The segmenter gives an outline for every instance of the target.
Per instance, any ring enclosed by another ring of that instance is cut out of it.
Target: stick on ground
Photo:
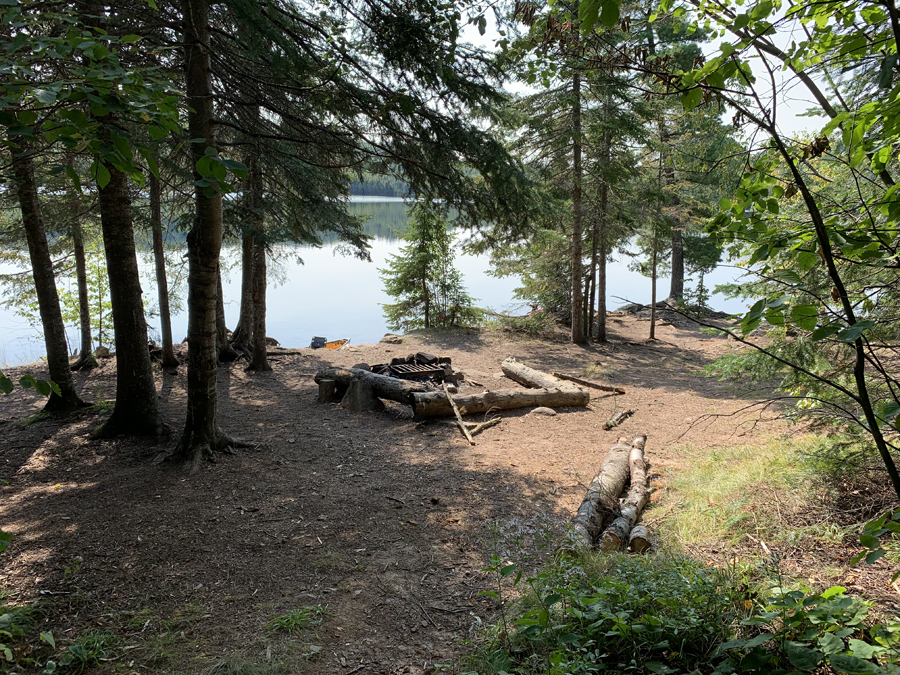
[[[458,422],[459,427],[462,430],[470,445],[476,445],[465,422],[463,420],[459,410],[450,393],[446,382],[443,382],[443,388],[446,396],[452,407]]]
[[[633,415],[636,411],[634,408],[629,408],[618,413],[608,420],[604,425],[604,430],[610,430],[618,426],[626,419]]]

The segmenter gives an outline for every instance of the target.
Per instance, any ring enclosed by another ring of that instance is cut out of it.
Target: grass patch
[[[705,544],[717,541],[738,541],[748,534],[768,540],[777,540],[787,535],[786,525],[806,509],[821,488],[823,480],[811,456],[820,448],[821,441],[809,438],[775,441],[763,446],[730,446],[710,450],[684,449],[683,454],[691,469],[678,471],[668,477],[667,486],[671,492],[666,498],[662,509],[648,511],[646,518],[651,527],[659,530],[665,540],[691,545]],[[801,529],[811,524],[808,517],[798,521]]]
[[[294,633],[307,628],[320,625],[328,613],[328,608],[326,605],[318,604],[291,610],[270,620],[267,625],[270,630]]]

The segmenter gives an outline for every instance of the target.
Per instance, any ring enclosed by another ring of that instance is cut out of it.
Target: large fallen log
[[[598,535],[614,517],[620,495],[629,477],[629,459],[632,448],[625,437],[621,437],[609,452],[598,473],[590,483],[587,492],[572,521],[572,530],[569,540],[569,545],[576,550],[591,548]]]
[[[623,388],[603,385],[573,376],[557,372],[554,372],[553,375],[558,378],[572,382],[582,386],[596,389],[601,391],[614,393],[622,395],[626,393]]]
[[[317,384],[324,380],[332,380],[336,382],[338,395],[343,396],[353,379],[358,377],[364,380],[371,386],[376,397],[395,401],[407,404],[412,404],[412,394],[428,392],[429,388],[421,383],[380,375],[360,368],[341,368],[334,367],[322,369],[316,374],[314,379]]]
[[[496,390],[476,394],[456,395],[454,400],[462,415],[482,413],[492,410],[500,410],[530,407],[585,407],[589,405],[590,399],[588,392],[573,386],[557,389],[533,389],[529,390],[515,389]],[[455,414],[444,392],[429,392],[412,394],[412,404],[415,415],[420,418],[443,417]]]
[[[505,376],[527,387],[548,389],[561,388],[574,388],[574,385],[568,383],[550,374],[529,367],[511,357],[504,360],[501,364],[501,369]]]
[[[644,460],[644,453],[645,437],[638,437],[633,443],[629,459],[630,469],[630,487],[627,495],[620,509],[620,515],[608,525],[601,535],[597,545],[601,551],[608,552],[620,550],[628,541],[628,536],[650,498],[651,493],[648,484],[647,464]]]

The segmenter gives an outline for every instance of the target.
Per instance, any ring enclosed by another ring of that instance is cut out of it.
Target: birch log
[[[576,550],[590,549],[598,535],[614,517],[619,497],[629,477],[629,467],[628,462],[632,447],[627,442],[627,438],[621,437],[609,452],[598,473],[590,483],[587,492],[572,521],[572,532],[570,536],[570,546]]]
[[[646,437],[640,436],[633,441],[629,460],[630,468],[630,486],[629,491],[620,509],[620,515],[608,525],[602,534],[598,543],[598,548],[604,552],[610,552],[622,549],[628,540],[628,536],[644,508],[649,500],[650,494],[648,483],[647,466],[644,459],[644,448]]]
[[[493,410],[515,409],[529,407],[564,407],[568,406],[585,407],[589,405],[590,399],[588,392],[574,387],[567,387],[562,389],[506,389],[473,394],[454,396],[454,400],[463,415],[481,413]],[[412,404],[415,415],[420,418],[440,417],[453,415],[454,411],[443,392],[412,393]]]
[[[527,387],[548,389],[561,388],[576,388],[576,386],[550,374],[529,367],[513,358],[507,358],[501,364],[501,369],[505,376]]]
[[[649,533],[646,527],[639,525],[633,528],[629,538],[629,547],[632,552],[643,553],[650,549],[652,544]]]

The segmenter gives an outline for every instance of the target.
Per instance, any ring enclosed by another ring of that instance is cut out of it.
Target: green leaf
[[[813,341],[820,341],[833,335],[841,330],[841,324],[832,324],[821,327],[812,332],[811,336],[810,336]]]
[[[886,55],[882,61],[878,82],[879,89],[889,89],[892,83],[894,70],[898,61],[898,53],[892,53],[887,55]]]
[[[21,387],[25,389],[30,388],[34,386],[35,382],[34,378],[30,374],[26,374],[20,378],[19,382]]]
[[[620,0],[604,0],[600,13],[600,22],[608,28],[612,27],[619,21],[620,11]]]
[[[504,577],[509,576],[516,570],[516,565],[515,563],[502,567],[499,571],[500,575]]]
[[[168,131],[158,126],[154,125],[149,127],[149,133],[153,141],[158,141],[164,138],[168,135]]]
[[[785,645],[785,649],[788,659],[793,666],[799,670],[807,672],[812,672],[817,666],[824,656],[824,654],[818,650],[810,649],[798,642],[787,641]]]
[[[825,654],[832,654],[840,652],[844,650],[844,642],[832,633],[824,633],[824,635],[818,639],[818,644],[822,649]]]
[[[578,5],[578,18],[580,19],[582,31],[587,32],[592,30],[596,24],[599,16],[600,4],[600,0],[582,0]]]
[[[681,100],[683,106],[685,110],[689,111],[697,107],[702,102],[702,90],[699,88],[695,88],[687,91],[682,95]]]
[[[38,394],[42,396],[49,396],[52,390],[48,382],[44,380],[39,379],[35,381],[35,389]]]
[[[791,318],[798,327],[804,330],[810,331],[814,330],[817,324],[818,316],[818,310],[817,306],[810,304],[800,304],[794,306],[791,311]]]
[[[143,39],[143,36],[131,34],[132,35],[127,35],[119,39],[122,43],[126,44],[130,44],[135,43]]]
[[[828,657],[829,662],[835,670],[846,675],[879,675],[881,669],[873,663],[865,661],[855,656],[840,654],[833,654]]]
[[[111,177],[110,172],[103,163],[98,160],[95,163],[96,182],[97,182],[99,188],[103,189],[109,184]]]
[[[875,325],[876,321],[867,320],[857,322],[857,323],[845,329],[836,335],[837,339],[842,342],[851,343],[860,338],[863,332],[869,328]]]
[[[816,266],[819,261],[819,256],[815,253],[807,251],[797,251],[797,263],[801,270],[807,271]]]
[[[741,322],[741,329],[744,335],[748,334],[757,327],[758,327],[761,322],[761,318],[767,302],[762,298],[754,304]]]
[[[56,649],[56,644],[55,639],[51,632],[47,631],[45,632],[41,632],[39,637],[43,641],[50,645],[52,649]]]
[[[770,15],[773,9],[773,3],[769,0],[765,0],[755,6],[754,6],[750,12],[750,18],[754,20],[760,20],[765,18]]]
[[[72,182],[77,192],[82,193],[82,188],[80,178],[74,168],[70,165],[66,165],[65,170],[66,174]]]
[[[844,594],[847,590],[844,586],[835,585],[827,589],[821,593],[821,598],[828,599],[836,595]]]
[[[860,543],[867,548],[871,549],[875,549],[880,547],[880,543],[879,539],[875,536],[867,534],[860,535]]]
[[[35,98],[40,102],[46,104],[51,104],[55,102],[57,98],[56,92],[46,89],[35,89],[34,94]]]
[[[863,659],[871,659],[876,655],[885,652],[884,648],[876,645],[872,645],[858,639],[850,639],[848,642],[848,648],[852,651],[853,655]]]
[[[0,552],[3,552],[10,544],[12,540],[12,535],[1,530],[0,531]]]
[[[886,551],[883,549],[878,549],[871,551],[866,555],[865,559],[866,565],[872,565],[883,556],[885,555]]]
[[[7,394],[7,395],[11,393],[13,389],[13,382],[7,377],[4,374],[0,373],[0,393]]]

